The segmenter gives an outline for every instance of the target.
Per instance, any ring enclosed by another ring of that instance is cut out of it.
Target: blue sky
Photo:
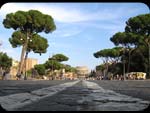
[[[32,53],[32,51],[29,55],[30,58],[34,58],[38,59],[38,64],[43,63],[53,54],[61,53],[69,57],[69,60],[62,63],[67,64],[75,67],[78,66],[86,66],[90,69],[95,69],[95,65],[96,66],[102,63],[101,59],[96,59],[93,55],[93,53],[106,48],[111,48],[115,45],[110,41],[110,37],[112,37],[115,33],[119,32],[123,32],[125,27],[125,22],[131,17],[138,16],[136,15],[150,13],[148,6],[142,3],[135,3],[137,2],[131,3],[103,3],[97,2],[99,3],[8,3],[3,5],[0,10],[0,42],[2,42],[2,46],[0,47],[0,51],[6,52],[11,57],[16,60],[20,60],[21,47],[17,48],[12,48],[8,40],[11,36],[14,31],[13,29],[5,29],[2,23],[4,18],[5,18],[6,14],[14,12],[21,10],[27,11],[33,9],[38,10],[45,14],[48,14],[52,16],[55,22],[57,29],[53,32],[49,34],[40,33],[40,35],[48,39],[49,46],[46,53],[41,55]]]

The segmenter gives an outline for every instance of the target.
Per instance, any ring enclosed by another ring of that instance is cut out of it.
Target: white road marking
[[[7,111],[12,111],[17,109],[18,108],[23,107],[23,106],[34,102],[49,96],[51,96],[55,94],[60,91],[64,90],[68,87],[70,87],[77,83],[78,82],[80,81],[75,81],[73,82],[69,82],[62,84],[61,84],[54,86],[49,87],[36,90],[32,91],[30,92],[32,93],[22,93],[14,94],[6,96],[1,96],[0,99],[0,103],[4,109],[9,110]]]
[[[137,111],[147,108],[150,103],[149,101],[141,100],[143,99],[136,98],[129,96],[114,92],[115,91],[110,90],[106,90],[101,87],[97,84],[93,82],[85,81],[85,80],[82,82],[84,86],[90,89],[91,89],[92,93],[90,93],[90,95],[84,98],[83,97],[83,101],[86,101],[91,102],[89,101],[95,102],[95,105],[93,106],[89,106],[87,110],[105,111]],[[77,109],[80,110],[85,109],[80,107]]]
[[[86,103],[91,104],[85,107],[87,108],[82,108],[85,106],[78,106],[77,110],[82,111],[80,110],[105,111],[138,111],[143,109],[147,107],[150,103],[149,101],[145,101],[141,99],[137,98],[133,98],[133,97],[117,93],[111,90],[106,90],[101,87],[97,84],[93,82],[86,81],[82,80],[84,81],[82,83],[84,87],[88,88],[88,90],[91,90],[91,93],[88,94],[88,96],[82,98],[84,99],[78,100],[79,104]],[[1,96],[0,99],[0,103],[6,110],[10,111],[17,110],[17,108],[23,107],[23,106],[34,102],[49,96],[51,96],[59,92],[60,91],[64,90],[68,87],[70,87],[80,81],[73,81],[75,82],[70,82],[54,86],[40,89],[32,91],[31,93],[22,93],[14,94],[6,96]]]

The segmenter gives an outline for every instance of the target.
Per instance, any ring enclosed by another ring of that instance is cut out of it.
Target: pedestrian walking
[[[9,75],[10,71],[8,68],[7,70],[3,72],[2,80],[9,80],[10,78],[10,73]]]
[[[7,71],[4,71],[2,76],[2,80],[5,80],[6,72]]]
[[[16,74],[17,80],[21,80],[21,79],[23,76],[23,72],[19,73],[21,74],[18,73]]]

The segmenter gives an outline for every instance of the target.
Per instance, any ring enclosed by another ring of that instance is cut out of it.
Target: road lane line
[[[22,93],[14,94],[6,96],[1,96],[0,99],[0,103],[3,108],[9,111],[13,111],[18,110],[16,109],[22,107],[26,105],[34,102],[49,96],[51,96],[61,91],[66,89],[67,88],[72,86],[79,82],[79,80],[76,81],[70,82],[69,82],[53,86],[45,88],[43,88],[36,90],[30,92],[32,93]]]
[[[101,87],[96,83],[83,80],[82,84],[90,90],[93,92],[91,93],[90,93],[88,97],[84,98],[83,100],[87,101],[91,101],[96,104],[92,105],[94,106],[89,106],[88,110],[105,111],[139,111],[145,109],[150,103],[150,101],[147,101],[137,98],[126,95],[125,95],[118,93],[114,92],[116,91],[108,90],[104,89]],[[83,109],[79,107],[78,109],[81,110]]]

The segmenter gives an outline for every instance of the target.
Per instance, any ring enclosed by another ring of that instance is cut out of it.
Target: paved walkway
[[[141,99],[135,98],[117,93],[111,90],[105,90],[94,82],[84,81],[75,81],[66,83],[51,87],[41,89],[33,91],[29,93],[16,94],[12,96],[12,95],[4,97],[0,97],[0,103],[1,101],[3,107],[8,110],[23,111],[139,111],[144,109],[148,106],[150,102],[149,101],[145,101]]]

